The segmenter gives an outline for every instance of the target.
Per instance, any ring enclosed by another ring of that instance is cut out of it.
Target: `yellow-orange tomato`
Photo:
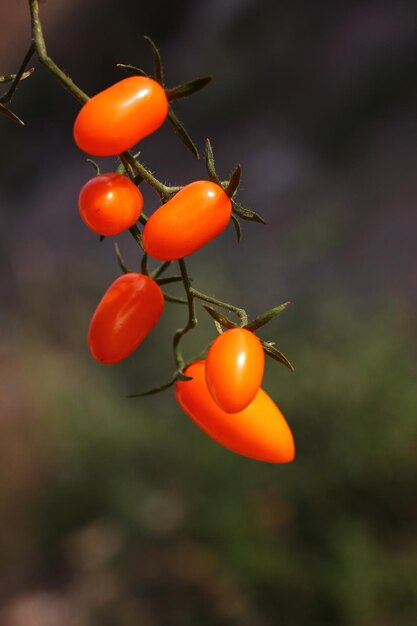
[[[135,273],[128,273],[121,276],[111,284],[98,305],[91,320],[88,332],[88,346],[93,357],[100,362],[106,364],[116,363],[127,357],[136,349],[160,318],[164,308],[164,297],[158,284],[146,275]]]
[[[230,220],[232,208],[230,199],[220,186],[210,181],[196,181],[186,186],[171,199],[154,212],[148,221],[143,232],[143,242],[144,248],[149,255],[159,260],[163,261],[180,259],[193,253],[221,233],[227,226]]]
[[[218,406],[209,393],[205,379],[205,361],[196,361],[186,368],[184,373],[194,379],[186,382],[178,381],[175,387],[176,400],[185,412],[206,434],[225,447],[239,454],[258,460],[274,463],[286,463],[292,461],[295,455],[294,440],[290,429],[284,417],[273,401],[261,388],[252,403],[242,411],[234,414],[227,413]]]
[[[79,210],[81,217],[87,226],[96,233],[108,236],[117,234],[131,227],[138,220],[143,204],[143,196],[139,190],[126,176],[115,173],[105,173],[92,178],[83,186],[79,195]]]
[[[237,413],[249,405],[255,397],[261,385],[264,368],[264,354],[262,346],[258,338],[251,332],[242,328],[228,330],[218,336],[209,349],[206,359],[205,375],[208,388],[213,398],[220,407],[228,413]]]
[[[119,154],[129,149],[142,139],[158,129],[163,123],[167,116],[168,110],[168,102],[163,87],[157,82],[151,78],[139,76],[132,76],[116,83],[93,97],[84,104],[77,116],[74,127],[74,138],[78,147],[86,153],[97,156],[110,156]]]

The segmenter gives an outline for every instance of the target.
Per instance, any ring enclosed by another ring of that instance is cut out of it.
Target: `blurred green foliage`
[[[15,409],[2,418],[0,494],[6,514],[1,516],[1,594],[11,597],[2,612],[4,626],[21,626],[29,613],[45,626],[52,614],[57,626],[75,625],[126,626],[250,625],[323,626],[412,626],[417,610],[416,482],[417,403],[415,341],[408,333],[409,320],[406,308],[392,306],[379,311],[365,310],[337,297],[321,303],[299,302],[282,322],[273,321],[267,332],[297,365],[295,376],[270,360],[264,384],[293,427],[297,446],[297,461],[285,467],[262,464],[231,454],[207,438],[177,407],[170,391],[150,399],[128,400],[124,371],[92,363],[77,341],[67,346],[52,342],[50,333],[13,324],[4,351],[13,369],[3,372]],[[149,345],[125,366],[141,374],[151,363],[153,376],[160,376]],[[285,325],[285,346],[278,340],[280,325]]]

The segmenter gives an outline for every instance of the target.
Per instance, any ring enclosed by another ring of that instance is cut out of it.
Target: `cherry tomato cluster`
[[[181,279],[186,292],[189,315],[188,323],[174,335],[174,348],[177,367],[173,380],[150,393],[175,385],[175,399],[188,416],[208,435],[223,446],[242,455],[267,462],[284,463],[293,460],[295,452],[291,430],[279,409],[261,387],[264,370],[265,353],[290,367],[288,360],[270,343],[262,342],[253,332],[274,317],[285,305],[259,316],[250,324],[243,310],[206,296],[191,286],[184,260],[222,233],[232,219],[240,239],[240,219],[263,222],[261,217],[237,204],[233,197],[239,184],[240,166],[235,169],[229,181],[221,181],[215,172],[213,155],[209,141],[206,146],[208,180],[198,180],[178,188],[168,187],[154,178],[129,151],[142,139],[156,131],[168,117],[187,145],[195,151],[194,145],[171,108],[170,101],[196,91],[208,81],[201,78],[173,89],[165,89],[157,50],[152,42],[157,78],[141,75],[134,75],[120,81],[89,99],[80,110],[74,125],[74,139],[79,148],[90,155],[102,157],[117,156],[120,162],[117,171],[97,175],[85,183],[79,195],[79,212],[84,223],[103,239],[129,229],[144,252],[141,273],[128,270],[118,253],[119,261],[124,273],[109,286],[93,314],[88,331],[88,345],[93,358],[104,364],[117,363],[133,353],[161,318],[166,300],[176,300],[163,292],[162,285]],[[240,317],[240,325],[225,317],[216,309],[206,306],[208,313],[214,318],[219,334],[209,348],[205,360],[195,359],[186,364],[178,347],[182,336],[196,324],[194,304],[196,298],[230,310]],[[143,211],[143,197],[138,187],[144,180],[160,194],[162,205],[148,218]],[[160,277],[173,261],[178,261],[182,276]],[[147,269],[148,257],[163,262],[152,274]],[[137,74],[137,68],[125,66]]]

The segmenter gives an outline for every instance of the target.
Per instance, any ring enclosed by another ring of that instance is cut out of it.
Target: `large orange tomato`
[[[164,308],[164,297],[158,284],[146,275],[135,273],[128,273],[121,276],[112,283],[97,306],[90,323],[88,333],[88,346],[93,357],[100,362],[106,364],[116,363],[127,357],[136,349],[160,318]]]
[[[86,182],[79,195],[79,210],[81,217],[87,226],[96,233],[108,236],[117,234],[131,227],[138,220],[143,204],[143,196],[137,187],[125,176],[114,172],[99,175]]]
[[[163,87],[153,79],[141,76],[132,76],[116,83],[93,97],[85,103],[78,114],[74,126],[74,139],[79,148],[89,154],[97,156],[110,156],[119,154],[129,149],[139,141],[159,128],[167,117],[168,109],[168,102]]]
[[[144,248],[149,255],[159,260],[164,261],[180,259],[193,253],[221,233],[227,226],[230,220],[232,209],[231,200],[220,186],[210,181],[196,181],[184,187],[171,199],[154,212],[148,221],[143,232],[143,242]]]
[[[261,388],[252,403],[242,411],[234,414],[227,413],[218,406],[209,393],[205,379],[205,361],[196,361],[186,368],[185,374],[194,379],[189,381],[178,381],[175,386],[175,392],[176,400],[188,416],[209,436],[225,447],[239,454],[258,460],[274,463],[284,463],[292,461],[295,455],[294,440],[290,429],[284,417],[273,401]]]
[[[209,349],[206,359],[205,375],[208,388],[213,398],[220,407],[228,413],[235,413],[241,411],[250,404],[255,397],[261,385],[264,368],[264,351],[258,338],[251,332],[242,328],[234,328],[226,331],[217,337]]]

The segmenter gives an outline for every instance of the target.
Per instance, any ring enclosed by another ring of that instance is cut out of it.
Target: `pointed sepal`
[[[285,310],[290,303],[290,300],[278,306],[273,308],[257,317],[251,322],[243,327],[250,331],[254,331],[263,326],[273,319],[274,317],[278,315]]]
[[[199,158],[199,153],[197,148],[195,144],[186,130],[183,124],[174,112],[171,106],[169,106],[168,115],[168,120],[172,125],[175,131],[178,135],[184,144],[193,154],[198,161]]]

